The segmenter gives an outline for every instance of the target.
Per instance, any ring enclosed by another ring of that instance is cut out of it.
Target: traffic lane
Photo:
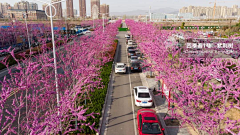
[[[127,68],[127,73],[125,74],[114,74],[113,77],[113,89],[112,100],[108,125],[107,126],[107,135],[120,135],[118,134],[127,135],[135,135],[133,117],[133,107],[131,103],[131,94],[130,90],[129,73],[128,75],[129,71]],[[117,55],[116,63],[127,63],[126,51],[124,50],[126,49],[125,44],[125,40],[124,36],[126,32],[119,32],[118,36],[119,43]]]
[[[109,121],[109,125],[107,127],[108,129],[107,134],[110,135],[120,135],[118,134],[127,135],[134,135],[133,114],[131,101],[130,84],[128,76],[128,74],[117,74],[115,75],[114,75],[113,94],[111,108]]]
[[[118,36],[117,37],[119,42],[118,46],[119,45],[118,55],[117,58],[116,62],[121,63],[119,62],[127,64],[127,58],[126,60],[127,55],[126,51],[125,42],[126,41],[125,36],[126,32],[119,32]]]
[[[131,82],[132,86],[131,91],[134,87],[139,86],[143,86],[139,73],[141,72],[132,72],[130,78],[131,76]],[[140,109],[144,108],[151,109],[155,110],[155,106],[154,105],[151,107],[141,107],[135,106],[135,105],[134,103],[135,116],[137,117],[137,111]],[[134,96],[134,93],[132,93],[133,101],[135,103]]]

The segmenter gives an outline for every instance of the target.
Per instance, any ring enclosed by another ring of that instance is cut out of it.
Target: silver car
[[[139,62],[138,56],[131,56],[130,59],[130,63]]]

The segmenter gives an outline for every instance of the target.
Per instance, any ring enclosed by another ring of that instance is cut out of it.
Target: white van
[[[133,40],[128,40],[128,45],[133,45]]]

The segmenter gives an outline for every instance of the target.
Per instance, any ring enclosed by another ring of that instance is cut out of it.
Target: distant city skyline
[[[152,10],[156,9],[170,7],[168,8],[173,8],[177,10],[181,9],[183,7],[187,7],[191,5],[194,6],[214,7],[214,4],[209,4],[209,2],[214,2],[214,0],[200,0],[202,1],[196,0],[180,0],[182,1],[174,0],[128,0],[117,0],[119,1],[113,0],[100,0],[100,4],[104,4],[104,3],[108,4],[110,8],[109,9],[109,10],[111,16],[111,12],[124,12],[136,10],[144,10],[148,11],[150,6]],[[238,5],[240,8],[240,1],[238,0],[234,1],[222,3],[217,3],[217,6],[223,6],[232,7],[232,5]],[[90,0],[86,0],[86,13],[89,17],[91,14],[91,4]],[[8,3],[12,6],[14,6],[14,4],[22,0],[10,0],[12,1],[6,0],[1,0],[1,3]],[[77,9],[79,13],[79,0],[73,0],[74,9]],[[42,10],[42,3],[32,0],[26,0],[29,2],[34,2],[38,4],[38,9],[41,10]],[[62,4],[62,8],[65,9],[66,9],[66,2],[63,2]]]
[[[179,13],[192,13],[194,17],[206,16],[206,17],[210,18],[215,17],[220,18],[224,18],[228,17],[233,16],[239,17],[240,15],[240,7],[237,6],[239,5],[232,5],[232,7],[222,6],[216,6],[216,8],[212,7],[193,6],[183,7],[179,10]]]

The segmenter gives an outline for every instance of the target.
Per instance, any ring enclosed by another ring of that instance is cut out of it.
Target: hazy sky
[[[110,15],[112,11],[113,12],[123,12],[135,10],[141,9],[139,10],[148,10],[151,5],[151,9],[166,8],[170,7],[178,10],[179,9],[184,6],[190,6],[188,5],[197,6],[209,6],[213,7],[214,4],[210,4],[208,3],[216,0],[100,0],[100,4],[104,4],[105,3],[109,5]],[[232,7],[232,5],[237,4],[240,8],[240,0],[221,0],[221,3],[217,3],[217,6],[225,6]],[[7,2],[13,6],[15,2],[21,1],[19,0],[0,0],[1,3]],[[89,15],[91,14],[90,9],[90,1],[92,0],[86,0],[87,11],[87,15]],[[74,2],[74,8],[78,10],[79,13],[79,0],[73,0]],[[40,10],[42,10],[42,4],[36,0],[28,0],[26,1],[32,2],[36,2],[38,5]],[[66,10],[66,2],[63,2],[62,6],[64,10],[65,8]],[[40,0],[43,1],[51,1],[49,0]],[[225,1],[227,2],[222,2]]]

